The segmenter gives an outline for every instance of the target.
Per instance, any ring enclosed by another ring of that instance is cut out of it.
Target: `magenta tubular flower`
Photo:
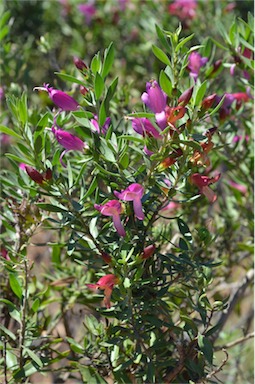
[[[167,96],[160,87],[157,82],[158,81],[154,81],[152,82],[147,82],[146,85],[146,90],[147,91],[142,94],[141,99],[146,106],[154,113],[155,113],[155,116],[157,123],[162,130],[166,127],[165,109],[167,104]]]
[[[64,155],[69,151],[72,150],[84,151],[82,150],[86,147],[87,147],[86,143],[85,143],[80,139],[76,136],[70,133],[59,128],[60,129],[55,129],[53,125],[52,130],[53,134],[54,132],[55,137],[57,140],[65,149],[62,153],[60,157],[60,161],[62,165],[62,166],[66,167],[62,160]]]
[[[96,9],[94,5],[93,4],[85,3],[83,4],[78,5],[78,10],[84,15],[86,23],[87,24],[89,25],[90,24],[92,19],[96,12]]]
[[[86,284],[86,286],[90,289],[96,290],[99,289],[104,291],[104,297],[105,295],[104,302],[105,306],[108,308],[112,307],[111,306],[110,300],[114,286],[115,285],[118,283],[118,278],[113,274],[109,274],[100,278],[97,283],[93,284]]]
[[[241,192],[244,196],[246,194],[248,189],[247,188],[246,186],[235,182],[231,180],[229,180],[229,185],[234,188]]]
[[[125,230],[122,224],[120,219],[120,215],[122,212],[122,208],[121,203],[117,200],[111,200],[105,204],[101,205],[95,204],[94,207],[97,210],[102,214],[106,216],[110,216],[112,217],[114,226],[120,236],[124,237],[126,235]]]
[[[141,200],[143,196],[144,192],[144,190],[143,186],[137,183],[134,183],[124,190],[120,192],[116,191],[114,191],[114,195],[118,198],[125,201],[133,201],[134,212],[136,217],[140,220],[144,220],[144,213],[143,213]]]
[[[196,173],[192,175],[191,174],[190,179],[191,183],[195,185],[199,188],[201,194],[204,194],[208,199],[211,203],[215,202],[217,198],[217,196],[209,187],[210,184],[212,184],[216,183],[219,179],[221,175],[222,174],[219,174],[214,177],[212,177],[204,176],[198,173]]]
[[[190,76],[194,78],[195,82],[197,80],[200,69],[202,67],[207,63],[208,59],[207,57],[201,57],[201,55],[197,52],[192,52],[189,56],[189,62],[188,67],[187,67],[190,72]]]
[[[145,135],[151,136],[157,139],[162,138],[162,137],[155,127],[152,124],[147,118],[132,118],[132,126],[135,131],[139,134],[143,136],[147,136]]]
[[[64,92],[59,90],[55,89],[47,84],[44,83],[43,87],[35,87],[34,90],[43,90],[48,92],[50,98],[56,106],[60,108],[61,111],[76,111],[79,106],[78,102],[70,96]]]
[[[95,128],[95,130],[98,134],[103,133],[101,134],[105,135],[111,123],[111,118],[109,117],[106,118],[105,122],[101,128],[101,130],[98,123],[98,119],[97,115],[94,115],[94,119],[91,119],[91,122]]]

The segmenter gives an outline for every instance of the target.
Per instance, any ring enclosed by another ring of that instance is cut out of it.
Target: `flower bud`
[[[75,65],[78,70],[83,71],[87,70],[88,68],[84,61],[77,57],[75,57],[74,56],[73,61]]]
[[[190,100],[192,96],[194,86],[193,88],[193,86],[191,87],[184,92],[182,94],[179,98],[178,100],[178,104],[183,106],[187,105]]]
[[[101,255],[102,259],[108,264],[110,264],[112,259],[110,255],[103,251],[102,250]]]
[[[30,178],[34,181],[39,184],[42,184],[44,180],[43,176],[35,169],[32,167],[28,165],[25,165],[25,169]]]
[[[80,93],[84,96],[89,92],[87,88],[83,86],[80,86]]]
[[[204,100],[203,98],[202,104],[201,106],[203,111],[206,111],[211,108],[215,100],[216,96],[215,92],[214,94],[207,96]]]
[[[151,257],[154,253],[156,248],[156,245],[154,244],[152,244],[150,245],[145,248],[144,249],[142,253],[142,259],[147,259]]]
[[[51,180],[52,178],[52,170],[49,168],[47,168],[45,173],[44,174],[44,178],[47,180]]]

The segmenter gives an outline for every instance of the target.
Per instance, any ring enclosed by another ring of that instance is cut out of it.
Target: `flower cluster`
[[[114,195],[119,199],[125,201],[132,201],[133,203],[134,213],[137,219],[144,220],[144,213],[143,213],[141,200],[143,196],[144,189],[139,183],[134,183],[130,185],[125,189],[120,192],[114,190]],[[125,230],[121,222],[120,218],[120,214],[123,212],[121,203],[117,200],[111,200],[106,203],[101,205],[97,204],[94,205],[95,209],[96,209],[101,213],[106,216],[111,216],[113,220],[113,223],[119,235],[124,237],[126,234]]]

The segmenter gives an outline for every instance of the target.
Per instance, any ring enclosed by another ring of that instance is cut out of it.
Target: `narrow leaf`
[[[158,47],[154,45],[152,45],[152,50],[154,54],[160,61],[169,66],[171,66],[171,63],[167,55]]]

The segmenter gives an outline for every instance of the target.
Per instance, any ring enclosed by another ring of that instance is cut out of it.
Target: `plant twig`
[[[245,336],[235,340],[227,344],[222,346],[218,346],[214,348],[214,351],[218,351],[226,349],[231,348],[250,339],[254,337],[254,332],[253,332],[246,335]]]
[[[221,316],[219,320],[216,325],[218,325],[218,329],[217,330],[213,335],[211,339],[212,342],[215,342],[224,326],[226,323],[234,308],[239,299],[243,296],[246,289],[250,284],[252,281],[254,277],[254,269],[249,269],[243,279],[240,281],[236,288],[233,292],[229,300],[229,303],[227,308],[223,311]]]
[[[228,354],[226,350],[225,349],[221,350],[225,353],[225,357],[220,366],[208,374],[207,373],[206,379],[208,380],[212,378],[216,374],[220,371],[221,371],[223,367],[224,367],[228,360]]]
[[[22,306],[22,316],[20,329],[19,346],[19,365],[20,369],[22,369],[24,364],[23,363],[23,348],[25,340],[26,322],[27,301],[28,287],[28,270],[27,261],[25,257],[24,259],[24,263],[25,281],[24,292]]]

